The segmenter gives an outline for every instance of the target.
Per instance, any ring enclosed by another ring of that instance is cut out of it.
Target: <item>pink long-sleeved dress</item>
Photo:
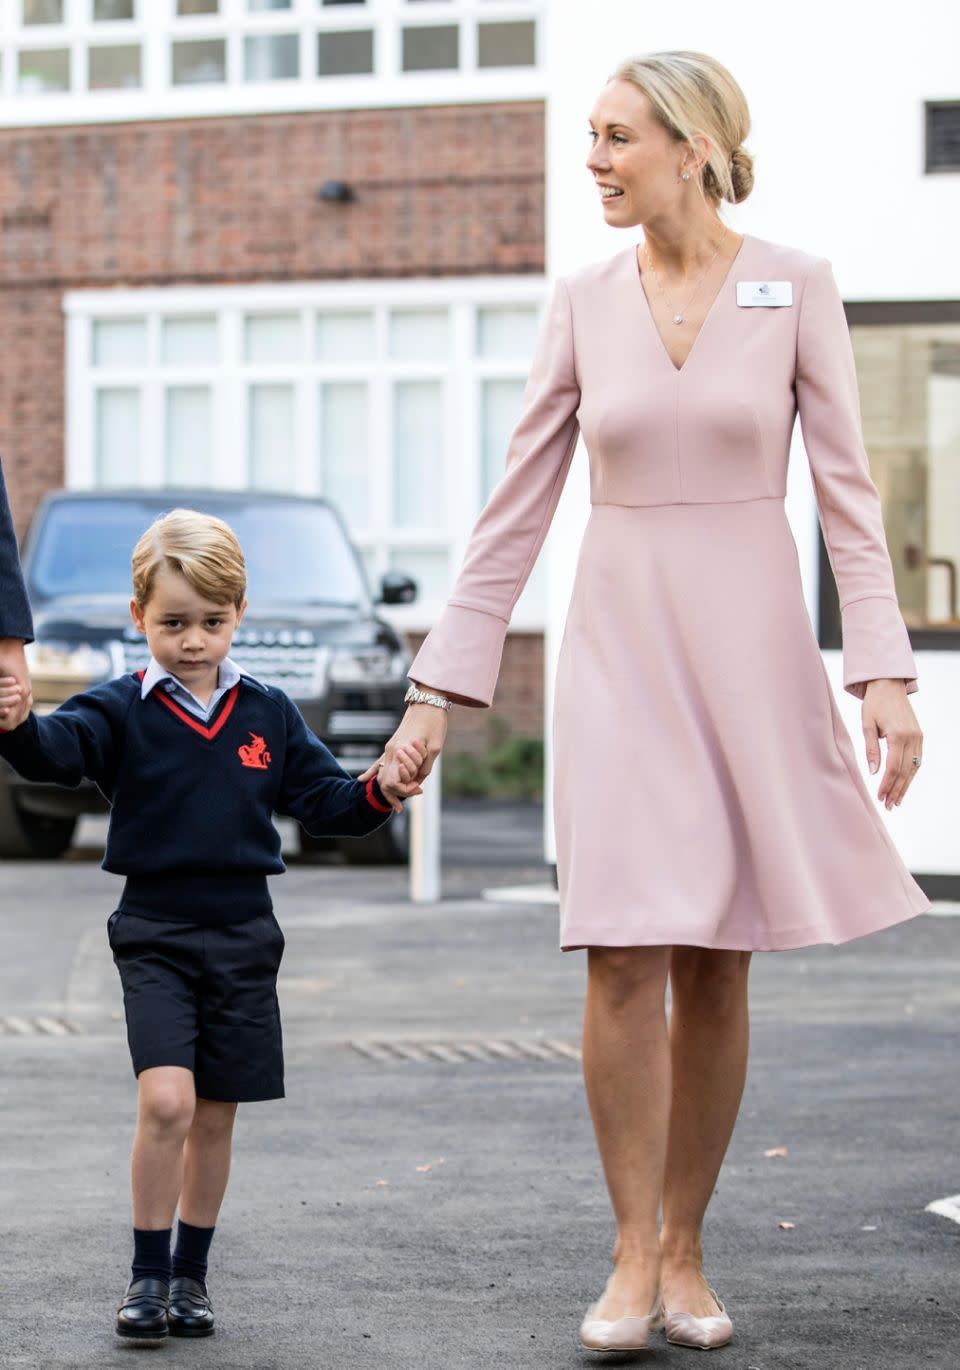
[[[478,706],[491,703],[510,617],[547,532],[581,431],[589,452],[592,511],[582,543],[559,661],[555,699],[555,809],[562,948],[664,944],[765,951],[844,941],[924,912],[930,903],[906,869],[861,777],[852,743],[837,710],[802,593],[798,556],[784,506],[791,434],[798,412],[842,612],[844,688],[861,699],[871,678],[904,678],[909,692],[917,690],[914,658],[896,597],[880,506],[862,439],[855,368],[842,304],[828,261],[747,234],[681,369],[671,362],[649,309],[633,247],[556,282],[503,477],[478,520],[453,595],[410,667],[411,678]],[[738,305],[737,282],[790,282],[792,304],[756,307]]]

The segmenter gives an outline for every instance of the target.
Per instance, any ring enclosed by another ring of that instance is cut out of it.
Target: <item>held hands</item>
[[[364,782],[377,773],[380,788],[388,802],[392,805],[394,812],[401,812],[403,807],[402,800],[421,793],[421,787],[415,783],[419,770],[426,757],[426,748],[418,741],[412,740],[396,749],[389,763],[383,760],[372,767],[359,778]]]
[[[887,742],[886,765],[877,796],[884,803],[887,810],[899,805],[919,768],[911,759],[922,755],[922,733],[907,697],[905,681],[897,679],[876,679],[867,683],[862,708],[862,723],[870,774],[875,774],[881,763],[879,737],[885,737]]]
[[[422,793],[422,783],[429,774],[437,757],[441,752],[446,736],[448,720],[446,711],[433,705],[421,703],[409,705],[395,734],[386,745],[382,757],[359,778],[364,782],[379,771],[381,789],[385,788],[385,775],[390,783],[396,774],[393,767],[399,764],[398,757],[413,745],[420,759],[418,767],[411,778],[417,782],[417,787],[409,790],[410,795]]]
[[[22,723],[29,714],[33,702],[28,676],[25,683],[16,676],[8,673],[10,669],[8,661],[0,657],[0,722],[0,732],[11,731]],[[22,642],[20,646],[22,652]]]

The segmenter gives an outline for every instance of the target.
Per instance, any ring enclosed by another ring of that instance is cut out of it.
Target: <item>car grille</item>
[[[316,698],[323,694],[327,649],[312,646],[284,645],[254,645],[235,642],[230,651],[230,658],[239,668],[253,676],[262,683],[280,688],[295,700]],[[145,642],[128,642],[123,643],[124,671],[132,672],[145,668],[150,661],[150,654]]]

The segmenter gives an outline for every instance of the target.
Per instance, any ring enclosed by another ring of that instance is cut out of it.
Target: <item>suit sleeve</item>
[[[365,784],[353,778],[341,767],[327,747],[311,732],[292,700],[284,699],[287,730],[284,766],[276,812],[295,818],[313,836],[365,836],[383,825],[393,812],[374,778]]]
[[[409,669],[411,679],[471,706],[489,706],[494,695],[508,623],[546,536],[568,473],[580,428],[576,416],[581,396],[575,368],[571,307],[567,286],[561,279],[555,285],[525,389],[522,413],[508,446],[505,473],[474,526],[460,573],[446,606]]]
[[[907,632],[899,607],[884,528],[880,496],[872,479],[862,434],[858,388],[852,347],[841,298],[828,260],[820,259],[813,266],[803,286],[798,329],[796,397],[804,443],[810,465],[821,526],[839,597],[842,618],[843,682],[845,690],[862,700],[868,681],[879,678],[904,679],[908,693],[917,691],[917,672]]]
[[[20,563],[18,546],[1,466],[0,467],[0,638],[19,638],[27,642],[33,640],[32,618]]]
[[[77,787],[85,778],[95,782],[109,799],[112,788],[117,749],[117,701],[114,689],[108,686],[101,690],[95,689],[72,697],[50,714],[39,718],[34,712],[15,730],[0,733],[0,753],[18,773],[28,780]]]

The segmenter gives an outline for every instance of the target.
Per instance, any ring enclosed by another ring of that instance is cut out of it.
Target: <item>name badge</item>
[[[738,281],[737,286],[737,305],[743,307],[779,307],[792,305],[792,281]]]

